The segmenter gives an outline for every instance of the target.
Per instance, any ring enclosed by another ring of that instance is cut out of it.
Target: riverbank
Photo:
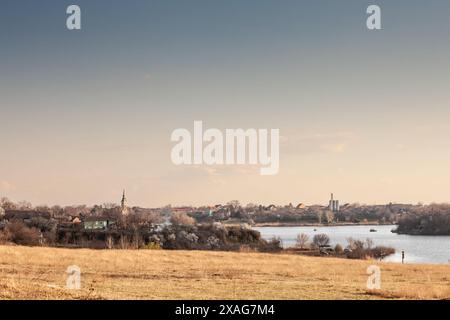
[[[450,299],[450,265],[403,265],[377,262],[301,256],[289,254],[276,254],[197,251],[141,250],[109,250],[63,249],[36,247],[0,246],[0,299],[398,299]],[[381,268],[382,288],[378,291],[367,290],[367,267],[374,264]],[[81,290],[66,290],[67,267],[75,264],[81,268]]]

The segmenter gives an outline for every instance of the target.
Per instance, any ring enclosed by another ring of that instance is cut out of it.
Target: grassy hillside
[[[131,251],[109,250],[97,251],[85,249],[65,249],[0,246],[0,299],[369,299],[392,298],[450,298],[450,265],[433,266],[429,265],[405,265],[327,258],[320,258],[283,254],[147,250]],[[367,277],[366,270],[370,264],[380,265],[382,272],[382,290],[377,292],[369,292],[366,288]],[[82,290],[69,290],[65,288],[66,270],[69,265],[78,265],[82,272]]]

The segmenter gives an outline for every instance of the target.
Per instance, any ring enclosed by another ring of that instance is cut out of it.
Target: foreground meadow
[[[63,249],[34,247],[0,246],[0,299],[387,299],[450,299],[450,265],[405,265],[331,258],[307,257],[298,255],[196,251],[134,250],[113,250]],[[368,277],[366,270],[371,263],[380,266],[382,273],[382,289],[378,291],[367,291],[366,284]],[[65,288],[67,275],[66,270],[69,265],[78,265],[81,269],[81,290],[70,290]]]

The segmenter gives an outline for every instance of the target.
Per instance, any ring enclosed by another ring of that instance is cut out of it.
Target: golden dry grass
[[[450,299],[450,265],[404,265],[330,258],[310,257],[286,254],[146,250],[132,251],[113,250],[63,249],[33,247],[0,246],[0,299],[394,299]],[[367,291],[366,286],[367,279],[366,268],[372,264],[380,265],[382,272],[382,291]],[[69,290],[65,288],[66,270],[69,265],[78,265],[82,272],[82,290]]]

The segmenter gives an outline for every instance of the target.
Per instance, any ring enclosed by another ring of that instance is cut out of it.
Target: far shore
[[[254,227],[328,227],[351,226],[383,226],[387,225],[396,226],[396,224],[386,223],[385,224],[376,222],[358,223],[348,223],[350,222],[342,223],[327,224],[309,223],[285,223],[276,222],[272,223],[258,223],[251,226]]]

